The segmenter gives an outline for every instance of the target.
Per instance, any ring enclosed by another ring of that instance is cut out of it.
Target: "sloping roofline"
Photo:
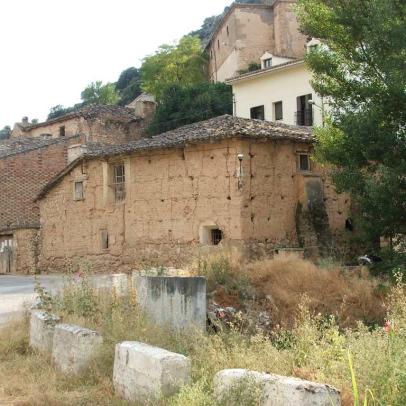
[[[78,165],[83,162],[120,155],[129,155],[136,152],[180,148],[190,145],[218,142],[225,139],[260,140],[287,140],[302,143],[313,144],[315,140],[309,128],[259,120],[241,118],[228,115],[218,117],[180,127],[174,130],[148,138],[144,138],[125,144],[117,145],[87,144],[88,152],[75,160],[66,167],[49,182],[38,194],[36,201],[41,199],[68,174]]]
[[[36,150],[49,147],[49,146],[61,143],[65,143],[73,139],[78,138],[82,135],[76,135],[65,137],[44,139],[39,137],[26,137],[26,136],[11,138],[0,142],[0,159],[6,159],[13,156],[30,152]]]
[[[91,116],[95,116],[99,114],[106,114],[111,113],[115,110],[120,111],[124,114],[128,114],[130,117],[131,111],[126,107],[114,105],[91,105],[89,106],[85,106],[72,111],[60,116],[43,122],[22,126],[21,123],[16,123],[24,132],[29,131],[33,129],[51,125],[58,122],[62,122],[73,118]],[[138,118],[134,116],[134,120],[140,119]]]

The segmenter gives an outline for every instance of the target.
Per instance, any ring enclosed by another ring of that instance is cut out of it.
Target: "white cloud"
[[[153,53],[160,44],[174,41],[192,30],[199,28],[205,17],[220,13],[230,0],[160,0],[150,1],[122,0],[1,0],[0,5],[0,50],[1,54],[0,81],[0,128],[20,120],[23,115],[44,120],[50,108],[58,103],[67,106],[80,101],[80,93],[87,84],[94,80],[115,81],[122,70],[132,66],[140,66],[140,61],[145,55]]]

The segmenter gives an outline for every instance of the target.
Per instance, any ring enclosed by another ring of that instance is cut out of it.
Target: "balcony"
[[[313,124],[313,112],[312,107],[308,109],[300,110],[295,113],[295,121],[296,125],[301,126],[312,126]]]

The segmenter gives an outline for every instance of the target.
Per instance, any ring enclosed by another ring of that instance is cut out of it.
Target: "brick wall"
[[[39,226],[39,211],[38,204],[33,202],[42,187],[60,171],[66,166],[67,146],[71,143],[77,143],[81,139],[76,137],[71,139],[66,140],[44,147],[0,159],[0,231],[34,227]]]

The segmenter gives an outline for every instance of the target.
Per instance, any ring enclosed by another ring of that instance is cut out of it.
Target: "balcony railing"
[[[295,119],[296,125],[303,126],[312,126],[313,124],[313,111],[310,107],[310,109],[301,110],[296,112],[295,115]]]

